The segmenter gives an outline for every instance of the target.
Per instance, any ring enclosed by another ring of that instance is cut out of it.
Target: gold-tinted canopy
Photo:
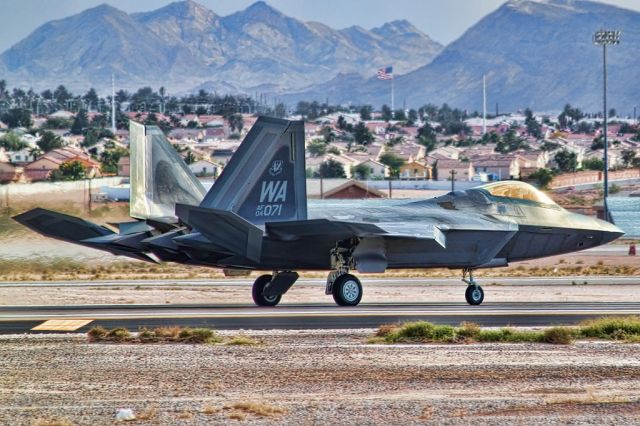
[[[557,205],[554,201],[541,191],[529,184],[519,181],[499,181],[478,187],[478,188],[486,191],[492,195],[498,197],[526,200],[549,205]]]

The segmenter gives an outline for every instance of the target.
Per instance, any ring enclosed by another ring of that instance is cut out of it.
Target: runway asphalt
[[[208,327],[219,329],[319,329],[374,328],[382,324],[406,321],[424,320],[439,324],[456,325],[463,321],[472,321],[484,326],[533,326],[570,325],[589,318],[613,315],[640,315],[640,302],[560,302],[538,303],[523,302],[493,303],[487,302],[480,306],[472,306],[462,303],[391,304],[362,304],[356,307],[339,307],[332,304],[311,304],[305,305],[283,304],[273,308],[262,308],[251,305],[79,305],[55,306],[5,306],[0,308],[0,334],[8,334],[58,331],[55,324],[78,324],[67,331],[85,332],[97,324],[108,328],[125,327],[134,331],[142,327],[173,326]],[[31,330],[38,325],[41,330],[37,331]],[[47,328],[47,324],[55,325]]]

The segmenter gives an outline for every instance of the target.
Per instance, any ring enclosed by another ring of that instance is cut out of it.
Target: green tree
[[[61,138],[50,131],[46,130],[41,133],[40,138],[37,143],[42,152],[46,153],[54,149],[60,148],[63,146],[63,142]]]
[[[229,126],[233,132],[234,131],[241,132],[244,125],[244,122],[241,114],[232,114],[228,119]]]
[[[346,130],[348,125],[347,124],[346,120],[343,115],[339,115],[336,124],[337,128],[341,130]]]
[[[394,114],[395,121],[396,120],[401,121],[405,121],[407,118],[404,109],[397,109]]]
[[[547,169],[542,168],[537,170],[533,173],[529,175],[529,178],[537,182],[538,186],[541,188],[546,189],[553,179],[554,175],[552,171]]]
[[[12,132],[9,132],[0,138],[0,147],[4,148],[7,151],[18,151],[28,146],[26,142],[25,142],[16,134]]]
[[[523,139],[519,137],[513,129],[509,129],[502,137],[496,145],[495,150],[500,153],[507,153],[515,151],[520,149],[524,149],[528,148],[528,146]]]
[[[309,142],[307,146],[307,150],[311,156],[316,157],[326,154],[327,148],[327,144],[320,140],[313,140]]]
[[[372,119],[373,106],[369,105],[364,105],[359,108],[360,119],[363,121],[368,121]]]
[[[274,116],[278,118],[283,118],[287,115],[285,103],[278,103],[275,107],[274,112]]]
[[[129,151],[123,148],[117,148],[114,144],[110,144],[108,149],[105,149],[100,155],[100,161],[102,165],[101,169],[103,173],[108,174],[117,174],[117,165],[121,157],[125,157],[129,155]],[[107,148],[107,144],[105,144],[105,148]]]
[[[582,168],[586,170],[594,170],[598,171],[604,169],[604,162],[602,159],[596,158],[592,158],[590,159],[586,159],[582,161]]]
[[[185,163],[188,164],[192,164],[196,162],[197,160],[197,159],[194,153],[190,150],[188,150],[187,154],[185,157]]]
[[[363,180],[367,180],[370,176],[372,171],[370,166],[367,165],[363,163],[362,163],[351,167],[351,173],[356,179]]]
[[[381,118],[385,121],[387,122],[391,120],[392,118],[392,112],[391,108],[387,105],[386,104],[382,106],[381,111]]]
[[[60,165],[60,168],[51,173],[50,180],[63,180],[67,181],[78,180],[83,179],[87,177],[86,169],[80,161],[74,160],[75,161],[66,162]]]
[[[562,150],[555,155],[554,159],[557,165],[559,170],[563,172],[575,172],[577,168],[577,157],[574,152],[570,152],[566,150]]]
[[[76,115],[70,130],[71,134],[78,135],[83,134],[84,130],[89,127],[89,123],[86,111],[82,108]]]
[[[63,118],[53,117],[49,117],[45,123],[44,122],[43,128],[48,129],[69,129],[73,123],[71,120]]]
[[[540,125],[535,118],[531,109],[527,108],[525,111],[525,124],[527,128],[527,133],[535,138],[540,139],[542,136],[541,126]]]
[[[408,123],[406,124],[413,125],[414,125],[417,120],[418,122],[418,112],[414,109],[410,109],[408,113]]]
[[[373,141],[374,137],[364,123],[361,121],[354,126],[353,133],[354,139],[356,144],[361,145],[367,145]]]
[[[5,113],[0,116],[0,121],[4,122],[9,128],[23,127],[27,128],[32,126],[31,113],[28,109],[20,108],[12,108]]]
[[[636,156],[636,153],[632,150],[623,150],[621,153],[621,159],[624,165],[624,167],[630,167],[632,164]]]
[[[69,91],[68,91],[64,85],[59,85],[53,93],[53,97],[55,101],[59,108],[64,108],[67,101],[74,97]]]
[[[427,121],[423,126],[418,129],[417,138],[417,142],[425,147],[427,153],[435,149],[437,145],[436,132],[431,125]]]
[[[346,178],[346,174],[343,165],[337,161],[333,159],[328,159],[320,165],[319,170],[319,175],[325,178]]]
[[[98,106],[99,98],[94,88],[90,88],[87,92],[82,98],[85,102],[88,108],[91,109],[92,107],[95,108]]]
[[[327,126],[324,126],[320,131],[325,143],[328,144],[336,140],[336,135],[333,131],[331,127]]]
[[[398,156],[394,152],[388,151],[381,155],[379,159],[380,163],[386,165],[389,169],[391,177],[399,177],[400,172],[400,168],[405,164],[405,160]]]

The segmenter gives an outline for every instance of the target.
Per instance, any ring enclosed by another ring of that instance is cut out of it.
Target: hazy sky
[[[396,19],[407,19],[435,40],[447,44],[460,36],[468,28],[480,19],[500,6],[506,0],[268,0],[267,3],[288,15],[306,21],[318,21],[338,29],[353,25],[371,28]],[[2,11],[0,15],[0,53],[28,35],[39,26],[47,21],[66,17],[105,2],[127,12],[149,11],[164,6],[173,0],[0,0]],[[219,15],[224,16],[251,5],[256,0],[197,0]],[[603,2],[640,11],[640,0],[603,0]]]

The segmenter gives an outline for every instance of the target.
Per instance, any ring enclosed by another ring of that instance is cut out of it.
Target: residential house
[[[386,194],[374,188],[369,187],[367,184],[356,180],[350,180],[337,187],[328,190],[324,192],[323,197],[325,199],[357,199],[380,198],[387,198]]]
[[[130,176],[130,157],[128,156],[124,156],[119,159],[119,160],[117,164],[117,175],[120,176]]]
[[[2,162],[0,165],[0,183],[6,183],[15,182],[19,180],[22,174],[22,167],[18,167],[12,164]]]
[[[476,172],[486,173],[492,176],[494,180],[520,179],[520,162],[517,156],[513,155],[497,155],[489,157],[476,159],[473,163]]]
[[[100,163],[94,160],[87,154],[81,150],[70,147],[65,147],[50,151],[24,167],[25,178],[31,181],[45,180],[49,178],[52,171],[59,169],[62,164],[74,161],[80,161],[87,171],[87,176],[92,177],[96,177],[100,176]]]
[[[31,153],[29,148],[25,148],[18,151],[9,151],[6,153],[9,158],[10,162],[17,165],[23,165],[31,162],[35,160],[34,155]]]
[[[193,163],[188,165],[189,169],[197,176],[212,176],[217,177],[220,172],[220,165],[210,161],[202,159]]]
[[[362,166],[369,167],[370,172],[368,178],[373,179],[382,179],[388,176],[388,170],[387,166],[379,162],[372,159],[368,159],[357,164],[357,166]]]
[[[441,159],[436,162],[434,166],[437,170],[437,176],[438,180],[450,180],[452,175],[453,170],[454,181],[469,181],[475,173],[474,164],[470,161],[462,161],[455,159]]]
[[[432,167],[423,160],[419,161],[414,160],[403,164],[400,168],[400,173],[399,175],[400,179],[420,179],[424,180],[432,178]]]
[[[307,197],[310,199],[355,199],[378,198],[386,198],[386,193],[370,187],[364,182],[348,179],[306,179],[306,187]]]

